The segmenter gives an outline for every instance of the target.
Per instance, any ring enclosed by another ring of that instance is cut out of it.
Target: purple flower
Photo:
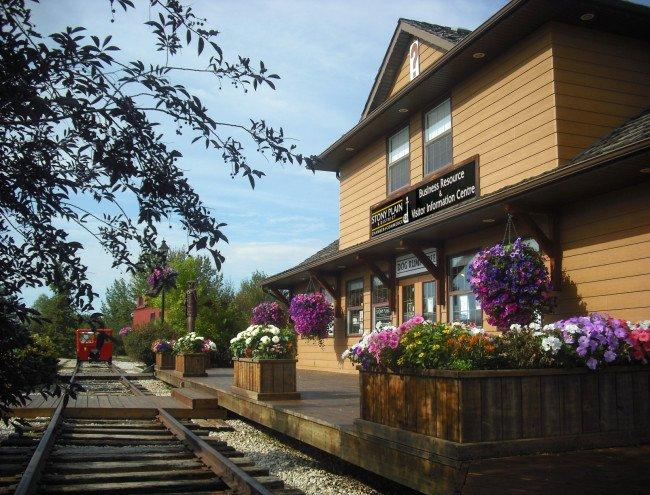
[[[286,326],[286,314],[277,302],[263,302],[253,308],[252,313],[251,324],[256,325],[273,325],[279,328]]]
[[[334,315],[333,307],[322,293],[309,293],[305,294],[298,294],[292,298],[289,310],[289,314],[294,324],[294,327],[297,333],[307,337],[320,339],[326,336],[329,325],[332,323]]]
[[[586,363],[587,367],[591,369],[591,370],[595,370],[596,369],[598,364],[597,360],[593,358],[589,358]]]
[[[615,360],[617,356],[612,350],[608,350],[604,352],[604,358],[607,363],[611,362]]]
[[[511,324],[525,325],[534,320],[536,315],[552,309],[552,289],[549,275],[539,253],[524,243],[520,237],[511,244],[507,245],[498,244],[482,251],[475,256],[469,267],[469,284],[488,317],[489,323],[501,328],[509,328]]]

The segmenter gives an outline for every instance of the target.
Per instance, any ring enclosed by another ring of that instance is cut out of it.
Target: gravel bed
[[[14,433],[15,429],[11,425],[10,423],[7,427],[3,421],[0,421],[0,443],[11,434]]]
[[[211,432],[210,435],[224,441],[230,446],[243,452],[259,466],[269,469],[270,473],[284,480],[287,485],[304,491],[306,495],[404,495],[416,493],[409,489],[369,473],[316,449],[288,437],[281,437],[268,429],[237,419],[225,420],[235,431],[227,431]]]
[[[141,373],[145,367],[143,363],[139,362],[129,361],[123,361],[113,361],[116,367],[127,373]]]
[[[170,396],[171,394],[172,387],[166,383],[160,380],[156,379],[140,379],[138,380],[131,380],[132,383],[139,385],[143,387],[154,395],[157,396]]]

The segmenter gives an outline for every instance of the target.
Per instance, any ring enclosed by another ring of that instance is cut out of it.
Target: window
[[[388,192],[390,193],[410,184],[410,161],[409,128],[408,126],[389,138],[388,147]]]
[[[424,135],[425,143],[425,175],[433,172],[452,162],[452,138],[450,104],[450,100],[448,99],[427,113],[425,117],[425,131]]]
[[[469,285],[469,266],[474,254],[457,255],[450,258],[449,267],[449,301],[450,321],[461,321],[467,323],[474,323],[479,326],[482,326],[482,311],[480,305],[477,301]]]
[[[377,278],[373,276],[372,297],[372,329],[379,329],[386,326],[390,326],[392,322],[391,313],[389,306],[389,289]]]
[[[363,279],[358,279],[347,282],[347,295],[346,299],[347,313],[347,328],[348,334],[357,334],[361,333],[363,326]]]
[[[425,282],[422,284],[422,288],[423,306],[422,315],[424,319],[431,322],[435,322],[437,320],[436,309],[436,281],[431,281],[429,282]]]
[[[415,289],[414,285],[407,285],[402,287],[402,323],[406,322],[406,321],[415,316]]]

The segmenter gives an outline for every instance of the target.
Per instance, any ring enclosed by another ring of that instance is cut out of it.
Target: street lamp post
[[[163,263],[163,269],[166,265],[168,252],[169,252],[169,248],[164,238],[160,247],[160,252],[162,256]],[[165,284],[163,279],[161,294],[161,323],[164,324],[165,306]]]

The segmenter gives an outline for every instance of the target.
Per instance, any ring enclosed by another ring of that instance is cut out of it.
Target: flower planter
[[[171,370],[175,369],[175,357],[172,353],[168,352],[159,352],[155,354],[155,370]]]
[[[569,450],[650,442],[650,366],[617,366],[595,372],[585,369],[488,370],[460,372],[434,370],[401,374],[379,371],[360,371],[361,405],[357,427],[362,433],[401,443],[408,443],[428,452],[458,459],[465,459],[523,454],[536,452]]]
[[[296,359],[280,359],[258,360],[242,358],[233,360],[234,366],[234,383],[233,390],[237,393],[259,400],[299,399],[301,394],[296,391]]]
[[[206,367],[206,361],[204,353],[194,353],[192,354],[180,354],[175,356],[175,370],[183,375],[183,377],[188,377],[204,376],[208,375],[205,371]]]

